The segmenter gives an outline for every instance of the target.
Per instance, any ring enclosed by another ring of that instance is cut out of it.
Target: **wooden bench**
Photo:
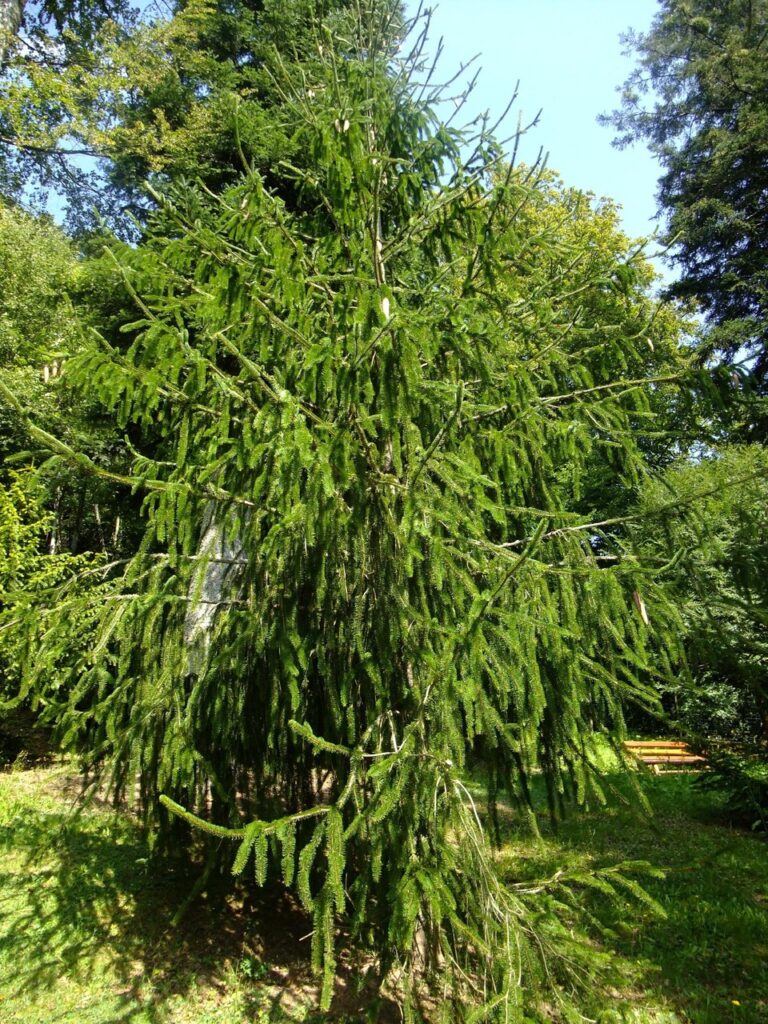
[[[679,741],[655,740],[645,741],[625,741],[624,747],[639,763],[649,766],[658,775],[662,770],[682,772],[680,771],[699,770],[707,765],[706,758],[694,753],[685,742]]]

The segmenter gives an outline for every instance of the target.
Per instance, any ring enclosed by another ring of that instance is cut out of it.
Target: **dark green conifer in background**
[[[627,34],[625,41],[637,64],[621,89],[621,108],[602,120],[618,129],[617,144],[624,146],[642,140],[658,160],[662,169],[657,192],[659,211],[666,219],[666,234],[671,246],[670,259],[680,275],[668,288],[669,295],[695,301],[707,320],[700,349],[709,361],[716,354],[736,369],[756,400],[733,412],[725,430],[764,441],[768,430],[765,401],[768,390],[768,339],[766,332],[768,280],[765,239],[768,228],[768,3],[764,0],[661,0],[648,32]]]

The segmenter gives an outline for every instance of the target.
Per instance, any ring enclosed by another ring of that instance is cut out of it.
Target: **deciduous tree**
[[[765,681],[768,664],[768,548],[766,541],[768,506],[768,456],[760,445],[727,449],[697,463],[672,467],[661,479],[644,487],[642,511],[657,513],[657,529],[644,537],[643,546],[661,561],[675,560],[669,571],[670,587],[683,612],[685,627],[684,641],[694,686],[679,685],[677,705],[685,727],[706,735],[768,739],[768,688]]]
[[[93,230],[99,216],[128,235],[137,229],[131,218],[142,218],[151,201],[143,186],[148,178],[157,188],[179,178],[199,179],[214,190],[234,181],[247,165],[256,167],[289,198],[291,181],[281,170],[281,161],[302,162],[286,125],[272,72],[277,61],[299,66],[315,44],[314,29],[317,19],[349,6],[348,0],[240,0],[224,5],[202,0],[169,4],[168,13],[145,9],[141,15],[121,3],[99,10],[100,16],[72,24],[58,20],[29,26],[11,52],[0,85],[0,153],[3,157],[0,187],[7,195],[34,195],[44,203],[53,188],[67,201],[71,228]]]

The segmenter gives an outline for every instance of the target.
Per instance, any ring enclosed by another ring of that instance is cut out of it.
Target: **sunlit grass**
[[[642,785],[655,813],[646,816],[632,799],[629,787],[617,778],[617,788],[626,794],[627,802],[614,801],[608,806],[595,805],[569,817],[555,828],[542,818],[540,842],[521,835],[510,822],[500,859],[509,879],[549,877],[556,871],[567,873],[639,859],[665,871],[663,879],[639,876],[643,887],[665,912],[663,917],[630,897],[616,903],[586,891],[582,903],[597,920],[588,934],[614,955],[607,978],[584,995],[584,1013],[603,1024],[619,1022],[630,1024],[763,1024],[768,1020],[768,843],[759,837],[731,828],[718,794],[699,792],[692,776],[671,774],[656,777],[643,774]]]
[[[170,922],[195,879],[179,866],[154,862],[143,835],[131,820],[100,808],[72,817],[73,800],[66,767],[0,774],[0,1020],[5,1024],[118,1024],[238,1024],[242,1022],[307,1020],[315,992],[306,965],[300,934],[309,930],[291,906],[275,905],[250,914],[231,893],[222,908],[213,910],[214,892],[197,900],[177,929]]]

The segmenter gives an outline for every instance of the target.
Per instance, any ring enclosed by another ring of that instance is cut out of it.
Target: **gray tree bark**
[[[22,20],[25,0],[0,0],[0,68],[5,64],[8,52],[20,29]]]
[[[188,599],[189,603],[184,625],[184,640],[188,654],[188,674],[193,675],[202,675],[207,659],[215,620],[220,607],[228,603],[230,599],[237,596],[239,576],[247,562],[240,537],[229,539],[223,522],[217,517],[215,507],[212,502],[206,513],[202,538],[198,546],[199,570],[195,573],[189,588]]]

